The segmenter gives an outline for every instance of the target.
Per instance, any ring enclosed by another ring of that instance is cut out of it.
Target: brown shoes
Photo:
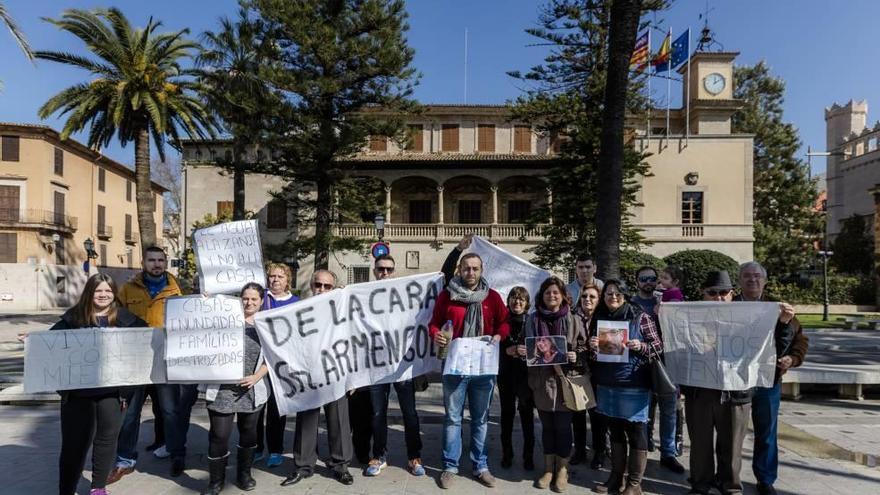
[[[126,475],[131,473],[134,471],[134,467],[114,467],[114,468],[109,475],[106,482],[108,485],[116,482]]]

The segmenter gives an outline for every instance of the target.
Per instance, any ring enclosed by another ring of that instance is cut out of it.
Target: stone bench
[[[844,322],[850,325],[850,329],[854,330],[858,329],[860,324],[866,324],[876,330],[880,330],[880,319],[869,319],[863,316],[854,316],[850,317],[838,317],[837,320],[838,321]]]
[[[838,385],[838,396],[843,399],[863,400],[862,386],[880,384],[880,365],[850,365],[846,366],[832,365],[818,365],[809,363],[800,367],[791,369],[783,376],[782,387],[782,395],[787,399],[797,400],[801,397],[800,384],[824,384]]]

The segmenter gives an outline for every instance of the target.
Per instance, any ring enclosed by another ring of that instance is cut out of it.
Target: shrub
[[[621,278],[631,290],[635,291],[636,287],[636,275],[635,271],[642,266],[651,266],[657,269],[658,273],[667,265],[662,259],[650,254],[633,250],[624,250],[620,252],[619,269]]]
[[[661,268],[667,265],[673,265],[681,267],[684,272],[685,280],[682,290],[688,300],[697,301],[702,299],[701,285],[709,272],[717,270],[727,270],[735,286],[738,269],[738,263],[727,255],[711,250],[683,250],[675,253],[664,258],[664,264]]]
[[[838,275],[830,275],[828,283],[830,304],[867,305],[873,305],[875,301],[875,285],[870,278]],[[795,284],[786,284],[771,280],[768,284],[766,289],[774,298],[794,304],[824,304],[824,285],[821,276],[810,280],[806,287],[801,287]]]

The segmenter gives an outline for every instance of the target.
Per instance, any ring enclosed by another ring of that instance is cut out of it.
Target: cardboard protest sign
[[[432,273],[351,285],[272,310],[257,313],[255,320],[280,414],[284,415],[319,407],[343,396],[348,390],[372,384],[402,381],[439,369],[434,343],[429,335],[428,326],[436,299],[442,289],[442,274]]]
[[[150,328],[85,328],[70,330],[50,330],[29,332],[25,344],[24,391],[30,393],[89,388],[126,386],[165,382],[164,349],[164,335],[161,330]]]
[[[624,363],[629,361],[629,349],[625,346],[629,338],[629,321],[617,321],[599,320],[597,323],[598,348],[597,353],[597,361],[602,362],[617,362]]]
[[[266,286],[258,224],[257,220],[244,220],[229,222],[197,230],[193,234],[193,246],[199,274],[202,293],[209,294],[237,294],[246,283],[253,282]]]
[[[532,264],[510,253],[479,236],[474,236],[469,251],[479,255],[483,262],[483,277],[490,287],[498,291],[505,301],[510,290],[516,286],[523,286],[529,291],[530,297],[534,298],[538,291],[542,282],[552,275],[551,273]]]
[[[165,313],[166,347],[165,357],[169,381],[186,382],[236,382],[244,377],[244,316],[240,298],[221,295],[209,297],[196,295],[170,298],[166,301]]]
[[[775,376],[776,352],[774,338],[774,329],[780,312],[778,303],[752,302],[689,302],[685,303],[665,303],[660,306],[659,316],[663,339],[665,365],[670,377],[676,384],[731,391],[748,389],[754,387],[772,387]]]

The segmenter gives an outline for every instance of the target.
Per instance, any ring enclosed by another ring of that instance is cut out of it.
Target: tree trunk
[[[314,270],[328,269],[329,263],[330,237],[332,202],[332,182],[330,178],[324,175],[317,180],[317,199],[315,225],[315,245]]]
[[[142,243],[139,247],[143,250],[146,247],[157,245],[156,225],[154,219],[155,202],[151,185],[151,174],[149,132],[145,125],[138,133],[135,149],[135,160],[136,194],[138,226]]]
[[[233,167],[233,183],[234,191],[233,214],[233,220],[245,220],[245,165],[239,160],[237,160]]]
[[[640,19],[642,0],[615,0],[611,6],[609,36],[609,52],[598,173],[598,202],[596,214],[596,228],[597,264],[600,278],[619,278],[619,263],[622,216],[621,206],[623,189],[624,139],[624,124],[629,77],[629,63],[634,47]]]

